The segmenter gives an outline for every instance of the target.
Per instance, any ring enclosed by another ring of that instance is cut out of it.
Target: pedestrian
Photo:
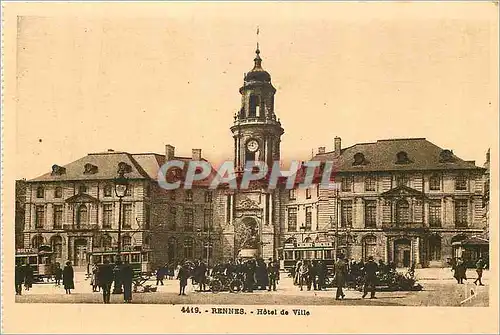
[[[463,284],[463,280],[465,279],[466,281],[466,266],[462,259],[459,257],[454,264],[453,268],[452,268],[454,272],[454,277],[457,281],[457,284]]]
[[[374,256],[369,256],[368,261],[364,266],[364,292],[361,298],[365,298],[369,290],[371,295],[369,299],[375,299],[375,289],[376,281],[377,279],[376,274],[378,270],[378,265],[374,262],[373,257]]]
[[[251,293],[252,293],[255,285],[255,279],[256,265],[255,260],[251,259],[246,262],[245,275],[245,291]]]
[[[25,277],[24,270],[24,266],[19,263],[16,263],[15,268],[15,285],[16,295],[21,295],[22,293],[22,285],[24,281]]]
[[[163,287],[164,284],[163,282],[164,276],[164,268],[163,266],[159,266],[156,272],[156,285],[157,287],[160,283]]]
[[[59,287],[61,283],[62,277],[62,270],[59,262],[58,261],[55,265],[54,273],[55,285],[55,286]]]
[[[318,260],[313,260],[311,269],[311,273],[310,277],[311,277],[312,284],[314,291],[319,290],[319,282],[318,278],[319,274],[319,267]]]
[[[189,274],[187,267],[185,264],[181,264],[178,268],[177,278],[179,281],[179,295],[186,295],[185,293],[185,289],[187,285]]]
[[[271,257],[267,266],[268,279],[269,283],[268,291],[272,291],[270,290],[276,291],[276,284],[279,273],[278,267],[276,266],[277,262],[276,261],[272,261]]]
[[[303,286],[308,284],[307,283],[309,274],[309,268],[307,262],[305,260],[301,262],[301,265],[298,271],[299,281],[299,286],[301,291],[303,290]]]
[[[124,302],[127,303],[131,303],[132,301],[132,286],[134,274],[133,270],[128,260],[125,260],[123,266],[121,267],[120,274],[121,281],[123,286]]]
[[[337,290],[336,293],[336,300],[340,300],[340,298],[344,299],[345,297],[344,293],[343,292],[343,287],[345,286],[347,274],[347,264],[345,260],[344,262],[344,255],[340,254],[336,263],[335,264],[335,278]]]
[[[65,266],[63,270],[63,285],[67,294],[71,294],[71,289],[74,289],[74,271],[70,261],[67,261]]]
[[[200,260],[199,265],[197,269],[198,273],[198,277],[199,291],[202,292],[206,291],[207,273],[207,266],[204,262]]]
[[[98,273],[99,269],[97,265],[93,263],[91,277],[91,282],[92,290],[93,292],[97,292],[99,290],[99,286],[100,287],[98,282],[99,278]]]
[[[99,284],[102,289],[103,297],[103,301],[106,305],[110,303],[111,288],[114,278],[114,275],[113,268],[110,264],[109,260],[105,259],[103,264],[100,268],[98,272],[99,281],[98,279]]]
[[[34,274],[33,269],[27,262],[24,267],[24,282],[25,290],[28,291],[32,288],[32,285],[34,281]]]
[[[299,274],[301,266],[302,266],[303,262],[302,260],[298,260],[296,263],[294,270],[293,268],[294,276],[293,274],[294,280],[294,285],[299,285],[300,278],[300,274]]]
[[[478,281],[480,286],[484,286],[481,279],[482,279],[483,271],[485,264],[482,258],[480,256],[478,260],[476,263],[476,271],[478,276],[474,282],[474,283],[476,286]]]

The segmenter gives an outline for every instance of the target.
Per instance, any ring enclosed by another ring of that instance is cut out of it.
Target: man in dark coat
[[[247,261],[245,271],[245,291],[251,293],[252,293],[254,288],[255,282],[255,275],[256,267],[255,260],[252,259]]]
[[[463,260],[459,257],[457,259],[453,269],[454,271],[454,276],[457,281],[458,284],[463,284],[463,279],[467,280],[466,275],[466,265]]]
[[[202,292],[206,291],[207,273],[207,268],[206,264],[202,261],[200,260],[197,270],[198,271],[197,275],[198,279],[197,278],[199,285],[199,291]]]
[[[340,254],[336,263],[335,264],[335,279],[337,288],[336,295],[336,300],[340,300],[340,298],[344,298],[345,296],[343,292],[343,287],[345,286],[347,275],[347,264],[345,260],[344,259],[344,255]]]
[[[71,289],[74,289],[74,271],[72,265],[70,261],[67,261],[65,266],[63,270],[63,285],[67,294],[71,294]]]
[[[269,286],[268,291],[272,291],[270,290],[276,291],[276,283],[278,278],[279,272],[279,268],[276,267],[276,261],[272,261],[272,259],[269,259],[269,262],[267,266],[267,270],[268,276]]]
[[[103,294],[103,301],[106,305],[110,303],[111,288],[114,278],[114,274],[113,269],[109,262],[110,261],[106,259],[104,262],[103,266],[101,266],[98,273],[99,279],[99,283],[101,286]]]
[[[156,286],[158,286],[161,282],[161,285],[164,285],[163,281],[165,274],[164,268],[163,266],[159,266],[156,271]]]
[[[121,281],[123,286],[124,302],[127,303],[131,303],[132,301],[132,286],[134,274],[133,270],[128,261],[129,260],[125,260],[123,265],[121,268],[120,273]]]
[[[370,256],[367,263],[364,266],[364,292],[361,298],[365,298],[369,290],[371,294],[370,299],[374,299],[375,297],[375,288],[377,277],[376,279],[376,274],[378,270],[378,266],[374,261],[372,256]]]
[[[34,280],[34,276],[33,269],[27,262],[24,266],[24,282],[25,290],[29,291],[32,286]]]
[[[55,281],[55,285],[59,287],[61,283],[62,277],[62,271],[61,267],[59,263],[57,263],[55,264],[54,275]]]
[[[15,271],[15,285],[16,295],[21,295],[22,293],[22,285],[24,281],[25,276],[24,272],[24,268],[21,264],[17,263],[16,262]]]
[[[180,267],[178,273],[177,278],[179,281],[180,288],[179,291],[179,295],[186,295],[185,292],[185,288],[187,285],[188,280],[189,276],[189,272],[186,264],[184,262]]]

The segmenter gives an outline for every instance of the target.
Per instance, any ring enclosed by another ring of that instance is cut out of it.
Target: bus
[[[33,278],[35,282],[42,282],[46,279],[48,281],[53,277],[55,265],[54,260],[54,254],[50,245],[42,245],[38,248],[31,248],[17,249],[15,257],[16,259],[16,264],[24,265],[26,264],[30,266],[33,270]]]
[[[298,260],[307,260],[314,261],[312,260],[322,261],[326,264],[329,270],[333,269],[335,261],[335,250],[333,242],[306,242],[302,243],[285,243],[283,249],[283,265],[286,271],[292,274]]]
[[[121,251],[120,256],[122,262],[128,261],[135,273],[142,274],[151,274],[152,270],[151,261],[151,251],[142,250],[140,246],[135,248]],[[102,248],[95,248],[89,254],[90,260],[89,258],[90,263],[98,266],[103,264],[105,260],[108,260],[110,264],[114,265],[118,259],[118,255],[117,250],[106,250]]]

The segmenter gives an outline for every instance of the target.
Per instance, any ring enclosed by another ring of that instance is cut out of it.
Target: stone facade
[[[51,172],[25,183],[24,205],[24,226],[17,229],[22,234],[25,248],[37,248],[41,245],[51,245],[58,261],[71,260],[78,266],[85,266],[92,252],[99,250],[117,250],[120,201],[113,190],[119,164],[128,165],[129,192],[122,200],[122,247],[140,250],[148,255],[147,263],[154,266],[182,259],[206,259],[211,263],[241,257],[281,258],[284,244],[298,242],[333,242],[337,251],[355,259],[365,259],[370,256],[402,266],[444,266],[454,254],[453,242],[482,233],[488,227],[483,202],[489,192],[485,185],[484,169],[457,157],[449,150],[444,150],[422,138],[383,140],[342,148],[341,139],[336,136],[332,152],[326,152],[322,146],[312,160],[319,163],[318,172],[323,172],[325,162],[334,162],[333,181],[338,188],[320,187],[317,182],[306,188],[300,187],[300,177],[291,191],[281,182],[276,189],[268,189],[265,183],[252,183],[248,189],[233,190],[223,187],[211,190],[207,181],[195,182],[192,189],[164,190],[157,182],[158,171],[165,162],[173,160],[189,161],[202,159],[201,149],[193,149],[191,157],[176,157],[174,147],[167,144],[164,154],[143,153],[135,154],[111,151],[89,155],[64,166],[53,165]],[[239,175],[244,172],[248,161],[259,160],[270,166],[280,159],[280,146],[283,129],[274,111],[274,88],[269,74],[262,69],[260,53],[257,49],[254,67],[246,76],[240,91],[242,103],[231,127],[234,144],[234,166]],[[22,220],[19,213],[15,220]]]

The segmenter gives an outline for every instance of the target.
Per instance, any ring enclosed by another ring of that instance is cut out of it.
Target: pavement
[[[411,306],[489,306],[489,271],[484,271],[483,277],[485,286],[477,286],[472,283],[476,276],[475,270],[467,271],[468,282],[462,285],[457,284],[449,268],[441,269],[416,269],[416,278],[423,287],[423,291],[376,292],[377,299],[362,299],[361,292],[353,290],[345,290],[345,300],[335,300],[335,288],[324,291],[300,291],[298,287],[293,285],[292,279],[283,275],[280,281],[276,292],[258,291],[251,293],[236,293],[222,292],[218,293],[204,292],[196,292],[194,287],[189,283],[186,292],[187,296],[178,296],[178,280],[164,280],[164,285],[159,285],[157,292],[139,293],[133,293],[133,303],[142,304],[206,304],[223,305],[228,304],[245,305],[356,305]],[[85,272],[75,272],[75,290],[70,294],[65,294],[63,287],[58,287],[51,283],[45,283],[35,284],[30,291],[23,291],[22,296],[16,296],[16,302],[21,303],[102,303],[102,293],[92,291],[90,280],[85,278]],[[111,303],[123,303],[123,295],[111,295]],[[147,284],[156,286],[156,279],[151,279]],[[474,297],[463,303],[460,302],[471,296],[471,289]]]

